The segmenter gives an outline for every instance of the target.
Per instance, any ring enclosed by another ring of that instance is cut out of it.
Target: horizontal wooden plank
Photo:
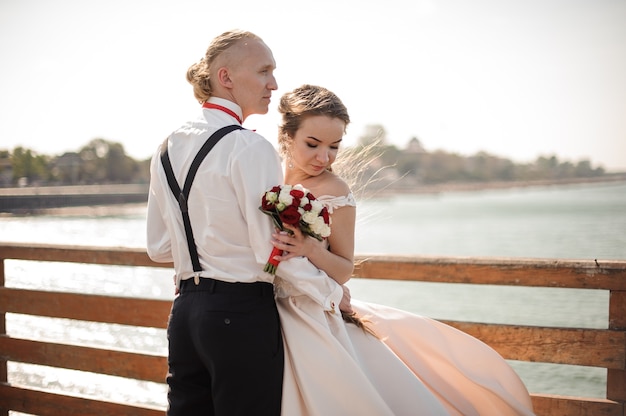
[[[44,416],[57,416],[61,414],[68,416],[152,416],[163,415],[163,409],[147,406],[143,407],[102,401],[80,397],[65,395],[0,383],[0,402],[3,408],[15,411]],[[532,394],[531,398],[535,414],[539,416],[624,416],[624,404],[608,400],[600,399]]]
[[[626,290],[626,261],[564,260],[505,258],[479,258],[369,255],[356,257],[355,277],[364,278],[454,283],[466,283],[523,286],[558,287],[615,290]],[[172,263],[156,263],[150,260],[144,249],[135,248],[78,246],[12,243],[0,244],[0,259],[13,259],[113,265],[160,267],[172,268]]]
[[[461,283],[522,286],[572,288],[616,290],[626,290],[626,261],[596,262],[592,260],[552,260],[536,259],[431,257],[409,256],[357,256],[354,275],[360,278],[448,283]]]
[[[148,256],[145,249],[121,247],[105,247],[62,245],[30,244],[20,243],[0,244],[0,259],[11,259],[45,261],[94,264],[111,265],[141,266],[171,268],[173,263],[157,263],[152,261]]]
[[[588,366],[613,369],[626,369],[626,332],[596,329],[578,329],[475,323],[452,321],[441,321],[479,339],[493,348],[506,359],[525,361]]]
[[[444,322],[485,342],[506,358],[515,360],[591,366],[622,370],[626,368],[626,332],[620,331],[593,329],[550,328],[542,327],[475,323],[450,321]],[[35,315],[131,325],[166,328],[169,311],[171,305],[170,301],[50,292],[8,288],[0,288],[0,303],[2,311]]]
[[[624,416],[624,404],[609,400],[601,399],[573,397],[552,395],[532,394],[531,397],[534,411],[537,416]]]
[[[73,319],[89,321],[161,328],[166,328],[172,302],[164,300],[132,298],[57,292],[41,291],[0,287],[0,312],[9,312],[32,315]]]
[[[165,409],[149,406],[141,406],[103,401],[82,397],[60,394],[16,386],[12,386],[5,383],[0,383],[0,408],[7,408],[14,411],[41,416],[56,416],[60,415],[69,416],[163,416]]]
[[[4,360],[84,371],[149,381],[164,383],[167,372],[167,358],[162,356],[116,350],[94,348],[88,347],[20,339],[0,334],[0,350]]]

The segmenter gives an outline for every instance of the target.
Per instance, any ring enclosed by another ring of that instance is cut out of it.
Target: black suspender
[[[173,172],[167,149],[167,139],[162,147],[161,161],[165,171],[170,189],[178,201],[182,214],[188,247],[193,267],[194,272],[199,273],[202,269],[199,261],[197,249],[193,235],[188,210],[187,202],[191,186],[200,165],[209,152],[222,137],[231,132],[238,129],[244,129],[239,125],[229,125],[218,130],[209,137],[203,145],[194,159],[187,174],[182,191],[181,190]]]

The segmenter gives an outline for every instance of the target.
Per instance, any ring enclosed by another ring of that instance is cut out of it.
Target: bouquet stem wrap
[[[275,275],[276,273],[277,268],[280,262],[280,261],[273,257],[282,255],[282,250],[278,249],[279,248],[274,247],[265,266],[263,270],[268,273]]]

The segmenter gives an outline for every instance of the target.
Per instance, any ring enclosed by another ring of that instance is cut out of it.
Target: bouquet
[[[288,224],[298,228],[305,234],[313,237],[320,241],[329,236],[331,220],[328,209],[305,188],[301,185],[282,185],[274,186],[262,196],[260,210],[271,217],[278,230],[290,232],[284,228],[283,224]],[[274,257],[282,254],[282,250],[274,247],[263,270],[274,275],[279,263]]]

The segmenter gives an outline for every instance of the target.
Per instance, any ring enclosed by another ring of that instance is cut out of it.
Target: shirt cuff
[[[341,301],[343,297],[343,289],[341,285],[337,284],[334,289],[332,293],[325,299],[323,307],[325,311],[331,313],[331,314],[340,313],[339,306]]]

